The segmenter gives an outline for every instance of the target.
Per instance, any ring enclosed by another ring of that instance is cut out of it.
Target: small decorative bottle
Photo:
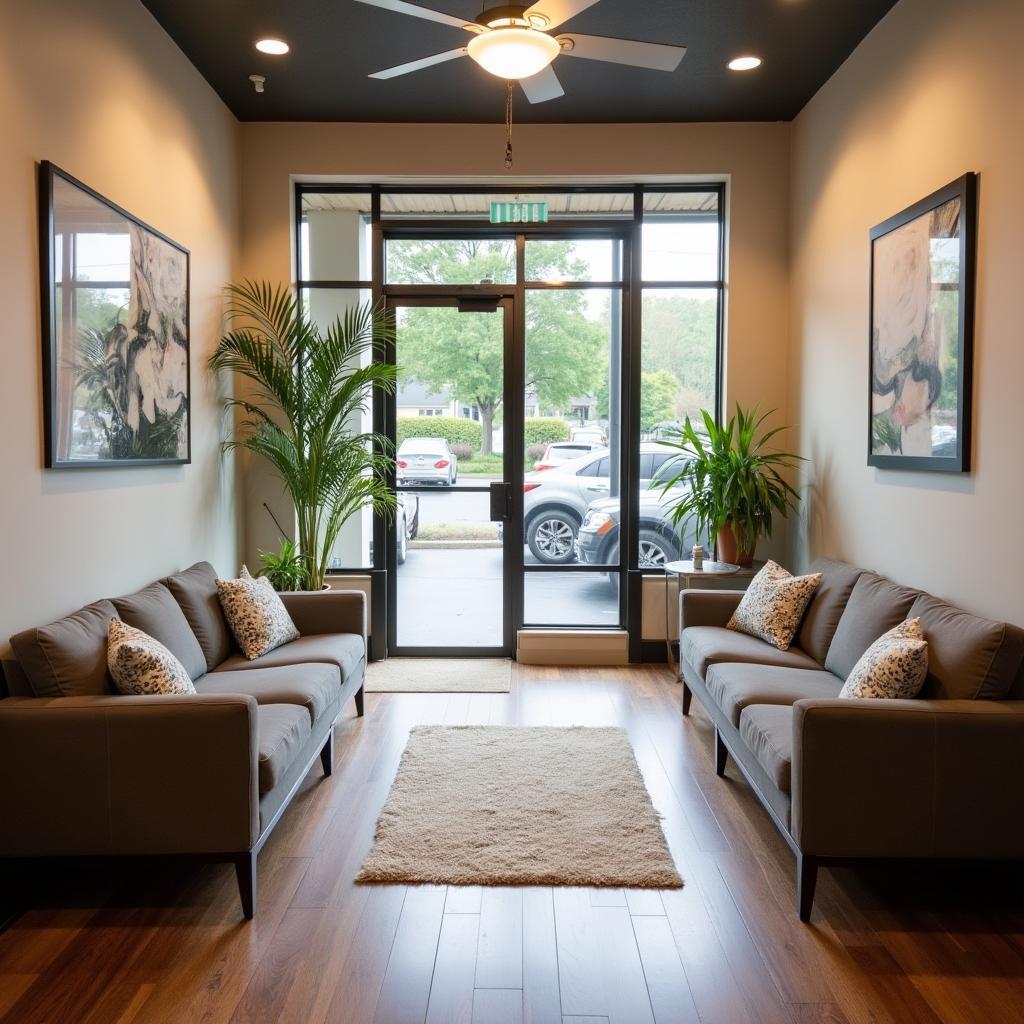
[[[703,558],[704,554],[702,545],[694,544],[692,551],[692,559],[694,571],[702,571],[703,565]]]

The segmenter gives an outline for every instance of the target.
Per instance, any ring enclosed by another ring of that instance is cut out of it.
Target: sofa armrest
[[[304,635],[340,633],[349,633],[361,635],[365,644],[367,633],[366,594],[361,591],[340,591],[306,592],[282,592],[280,596],[299,632]]]
[[[679,597],[680,631],[691,626],[725,626],[743,597],[745,591],[735,590],[706,590],[692,589],[680,591]]]
[[[805,699],[794,704],[792,779],[792,833],[803,852],[824,856],[1024,857],[1024,789],[1019,782],[1021,751],[1024,747],[1024,702],[949,700],[843,700],[837,699]]]
[[[249,695],[198,694],[186,696],[114,696],[43,699],[9,697],[0,704],[0,856],[206,853],[247,851],[259,836],[257,704]]]

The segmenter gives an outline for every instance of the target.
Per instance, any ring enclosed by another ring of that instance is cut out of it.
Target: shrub
[[[409,437],[421,437],[444,438],[451,445],[460,444],[468,446],[474,451],[479,451],[481,444],[481,427],[479,422],[466,418],[439,416],[441,417],[402,417],[397,419],[396,430],[398,446]]]
[[[452,452],[460,462],[467,462],[471,460],[475,450],[467,444],[460,443],[456,443],[451,445]]]
[[[540,443],[536,444],[531,444],[527,449],[527,453],[530,459],[535,461],[540,459],[544,454],[548,446],[546,443]]]
[[[524,438],[526,446],[568,440],[570,436],[569,426],[564,420],[555,418],[527,418],[524,425]]]

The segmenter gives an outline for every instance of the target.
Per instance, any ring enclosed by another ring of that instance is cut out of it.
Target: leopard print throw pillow
[[[231,630],[247,660],[254,660],[282,645],[297,639],[300,635],[279,596],[266,578],[254,579],[243,564],[239,579],[230,580],[217,579],[216,584],[221,605]]]
[[[777,563],[769,560],[753,579],[726,627],[757,637],[784,651],[788,649],[799,626],[807,605],[821,578],[821,573],[795,577]]]
[[[195,694],[196,690],[187,671],[174,654],[154,638],[116,618],[112,618],[109,623],[107,658],[109,670],[119,693],[130,695],[175,694]]]
[[[840,698],[875,698],[904,699],[916,697],[924,684],[928,668],[928,646],[918,617],[900,623],[874,642],[864,653],[851,671],[839,695]]]

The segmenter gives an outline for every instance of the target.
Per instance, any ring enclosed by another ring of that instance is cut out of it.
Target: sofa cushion
[[[850,672],[839,694],[842,699],[913,699],[918,695],[925,681],[928,667],[928,647],[919,618],[914,617],[898,624],[872,644]]]
[[[920,592],[897,584],[871,571],[865,571],[857,580],[839,622],[825,660],[825,668],[844,679],[875,640],[907,618],[910,609]]]
[[[118,692],[129,695],[165,695],[178,694],[191,695],[196,693],[192,679],[177,657],[164,645],[143,631],[112,617],[108,625],[108,667]]]
[[[179,605],[203,652],[208,670],[212,670],[234,652],[234,641],[220,604],[216,584],[216,574],[209,562],[199,562],[187,569],[161,581],[165,584]]]
[[[216,669],[218,673],[266,667],[275,667],[311,663],[325,663],[336,666],[341,673],[342,684],[355,674],[363,672],[365,667],[365,646],[362,636],[354,634],[326,634],[303,636],[264,655],[252,662],[239,655],[231,656]]]
[[[824,663],[839,622],[857,580],[865,570],[827,558],[818,558],[812,564],[808,572],[821,574],[821,580],[810,601],[795,639],[796,644],[820,664]]]
[[[312,663],[225,672],[209,673],[196,682],[197,693],[206,694],[241,693],[254,697],[258,704],[294,704],[306,708],[311,723],[318,721],[339,697],[341,683],[337,666],[323,663]]]
[[[752,580],[726,627],[763,639],[781,650],[789,650],[810,599],[820,580],[819,574],[795,577],[784,568],[769,559]]]
[[[921,697],[936,699],[1003,699],[1009,694],[1024,658],[1024,642],[1018,632],[1007,628],[1006,624],[970,614],[930,595],[921,594],[910,609],[911,616],[919,617],[929,648],[928,674],[921,692]]]
[[[238,579],[217,579],[216,583],[222,609],[237,643],[246,659],[251,662],[282,645],[298,638],[299,634],[280,597],[266,578],[254,579],[243,565]]]
[[[792,706],[766,705],[753,705],[744,710],[739,722],[739,731],[743,741],[769,777],[781,792],[791,793],[791,774],[793,731],[793,710]]]
[[[843,684],[835,675],[823,670],[809,670],[747,664],[717,664],[709,669],[706,680],[707,691],[734,726],[738,725],[743,709],[754,704],[777,705],[790,705],[798,700],[808,698],[836,698]]]
[[[269,704],[260,706],[257,713],[257,732],[259,793],[261,797],[275,787],[284,777],[311,734],[311,722],[302,709],[290,704]]]
[[[184,667],[193,681],[207,671],[205,655],[180,606],[164,584],[156,582],[134,593],[112,600],[122,621],[146,634],[167,648]]]
[[[114,606],[109,600],[101,600],[82,608],[71,615],[44,626],[24,631],[11,638],[11,644],[36,697],[95,696],[115,692],[107,665],[107,644],[109,621],[118,616]]]
[[[695,626],[684,629],[681,644],[681,654],[702,679],[706,676],[709,665],[721,663],[748,663],[772,665],[800,669],[816,670],[821,668],[810,656],[795,647],[782,651],[757,638],[718,626]]]

